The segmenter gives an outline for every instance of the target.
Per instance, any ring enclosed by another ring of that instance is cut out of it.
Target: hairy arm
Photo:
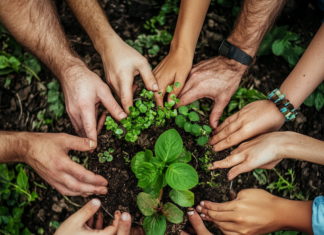
[[[23,160],[23,156],[27,153],[28,145],[28,135],[25,134],[27,133],[19,132],[13,132],[1,131],[0,134],[0,164],[4,163],[17,162],[22,162]]]

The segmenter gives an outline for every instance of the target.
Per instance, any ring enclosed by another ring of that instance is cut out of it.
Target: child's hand
[[[173,86],[173,91],[169,94],[168,98],[168,102],[171,101],[171,95],[173,94],[177,97],[182,89],[191,70],[192,66],[192,60],[193,56],[188,52],[184,49],[179,48],[175,50],[171,50],[169,54],[162,61],[153,71],[153,73],[157,81],[159,89],[159,92],[162,92],[162,95],[157,92],[154,93],[157,105],[163,107],[163,99],[167,89],[168,85],[174,85],[178,82],[180,82],[180,87]]]
[[[285,119],[284,115],[280,112],[273,102],[269,100],[264,100],[260,101],[256,101],[245,106],[242,110],[226,119],[223,123],[214,130],[213,134],[215,134],[209,144],[214,146],[214,151],[220,151],[240,143],[243,141],[251,138],[258,135],[279,130],[284,123]]]
[[[196,208],[198,212],[203,213],[200,215],[203,220],[214,222],[221,231],[225,234],[265,234],[282,229],[282,225],[286,219],[283,212],[287,208],[282,206],[284,201],[289,203],[289,200],[282,199],[260,189],[247,189],[239,192],[237,198],[233,201],[222,203],[214,203],[207,201],[202,201],[198,207]]]
[[[238,175],[242,173],[250,171],[257,168],[267,169],[271,169],[274,167],[284,158],[287,151],[285,147],[288,145],[291,138],[294,138],[294,133],[286,132],[272,132],[274,133],[265,134],[258,137],[250,141],[241,144],[238,148],[231,152],[231,155],[220,161],[216,161],[209,169],[226,168],[234,167],[228,172],[228,180],[232,180]]]

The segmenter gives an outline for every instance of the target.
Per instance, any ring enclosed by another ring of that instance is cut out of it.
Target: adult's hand
[[[222,124],[215,129],[213,133],[214,135],[212,139],[209,144],[214,146],[214,151],[220,151],[240,143],[243,141],[264,133],[273,132],[279,130],[281,126],[285,123],[285,118],[272,101],[268,100],[263,100],[261,101],[256,101],[247,105],[241,110],[235,114],[226,119]]]
[[[221,231],[226,235],[236,235],[243,234],[248,235],[265,234],[281,230],[289,230],[307,232],[308,234],[312,234],[311,220],[312,216],[312,201],[303,202],[299,201],[293,201],[277,197],[261,189],[247,189],[240,191],[236,199],[232,201],[220,204],[207,201],[203,201],[196,208],[198,212],[203,213],[199,216],[205,220],[214,222]]]
[[[219,120],[225,107],[228,103],[238,87],[241,79],[247,67],[233,60],[230,60],[222,56],[218,56],[218,57],[203,61],[194,66],[191,71],[187,82],[179,95],[180,103],[176,107],[189,104],[198,99],[206,97],[216,101],[210,116],[210,123],[213,128],[216,128]]]
[[[99,52],[102,58],[103,63],[107,82],[121,100],[121,102],[125,112],[129,114],[129,107],[133,105],[133,94],[132,90],[134,78],[136,75],[140,74],[142,77],[147,89],[151,91],[158,91],[159,89],[158,85],[153,74],[149,65],[146,58],[144,57],[137,51],[128,45],[120,39],[117,35],[110,39],[109,44],[105,48],[105,50]]]
[[[65,75],[65,78],[61,80],[64,93],[67,112],[75,129],[79,136],[85,137],[97,141],[97,110],[101,102],[117,121],[128,116],[127,115],[118,104],[112,95],[108,86],[94,73],[87,68],[82,63],[82,65],[71,67]]]
[[[154,94],[156,101],[156,105],[163,107],[163,101],[168,85],[174,85],[178,82],[180,82],[180,87],[173,86],[173,91],[169,94],[168,98],[168,102],[172,101],[170,95],[174,94],[177,98],[185,84],[185,82],[189,74],[192,67],[192,55],[187,51],[178,47],[176,50],[171,50],[169,54],[162,61],[153,71],[154,75],[157,80],[159,88],[160,88],[159,92],[162,92],[162,96],[156,92]]]
[[[66,134],[28,133],[26,137],[28,142],[23,161],[29,165],[46,181],[64,195],[75,196],[80,195],[86,197],[93,194],[107,194],[107,189],[105,186],[109,183],[101,176],[97,175],[71,160],[67,155],[69,150],[86,151],[95,150],[97,142],[89,139],[77,137]]]
[[[107,227],[103,229],[103,219],[100,211],[99,211],[97,220],[94,229],[92,225],[93,223],[93,215],[97,212],[100,207],[101,203],[98,199],[93,199],[89,202],[82,208],[62,223],[55,233],[57,235],[89,235],[93,234],[104,235],[129,235],[131,230],[131,216],[127,213],[121,213],[117,210],[114,215],[115,218],[112,225]]]
[[[189,220],[195,231],[197,235],[211,235],[213,234],[209,232],[205,226],[203,221],[199,215],[194,209],[190,208],[187,213],[189,217]],[[183,231],[179,234],[182,235],[191,235],[187,233],[188,232]]]

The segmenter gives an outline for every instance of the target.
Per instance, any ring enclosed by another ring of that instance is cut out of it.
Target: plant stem
[[[4,180],[0,180],[1,182],[8,183],[12,186],[16,188],[18,188],[30,198],[31,198],[31,196],[28,192],[24,190],[20,187],[8,181]]]
[[[22,67],[24,67],[26,69],[31,73],[32,73],[33,77],[34,75],[35,77],[40,83],[41,80],[35,72],[27,66],[23,64]]]
[[[67,196],[63,195],[62,195],[64,199],[70,203],[71,204],[77,207],[82,207],[82,206],[71,201]]]
[[[8,233],[5,232],[7,231],[0,230],[0,233],[2,233],[6,235],[11,235]]]

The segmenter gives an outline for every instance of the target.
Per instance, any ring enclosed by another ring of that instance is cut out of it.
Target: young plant
[[[183,207],[191,207],[194,203],[194,196],[190,189],[196,186],[198,182],[198,175],[194,168],[187,163],[191,160],[191,153],[186,150],[179,134],[175,129],[170,129],[162,134],[158,139],[155,145],[155,152],[156,158],[151,151],[147,149],[136,154],[131,163],[131,167],[138,180],[138,186],[142,188],[144,192],[140,193],[137,199],[137,203],[141,211],[146,217],[143,224],[144,229],[147,235],[163,235],[166,228],[166,220],[175,223],[181,223],[183,220],[183,212],[173,204],[169,202],[163,205],[160,201],[163,193],[163,187],[169,185],[172,189],[169,195],[174,202]]]
[[[267,171],[264,169],[254,169],[253,174],[253,175],[258,181],[260,185],[265,185],[267,182]]]
[[[36,129],[37,130],[43,125],[47,125],[52,123],[53,121],[53,119],[51,119],[45,118],[46,110],[47,109],[42,109],[44,110],[40,110],[37,114],[37,120],[33,121],[32,125],[32,129]]]
[[[312,107],[313,105],[318,110],[316,111],[320,111],[324,105],[324,82],[322,82],[311,94],[304,102],[305,105],[308,106]]]
[[[207,169],[212,166],[211,162],[212,162],[210,158],[209,157],[209,153],[211,152],[207,151],[204,158],[199,158],[199,160],[204,164],[201,166],[203,170],[205,170],[206,173],[208,173],[211,171]]]
[[[48,92],[48,100],[47,100],[50,105],[49,104],[49,109],[52,113],[55,119],[60,119],[58,118],[62,117],[64,110],[64,101],[63,92],[60,92],[59,90],[60,86],[57,80],[55,80],[47,84]]]
[[[103,152],[105,153],[99,153],[98,155],[100,164],[101,163],[103,163],[107,161],[107,162],[111,162],[113,159],[112,152],[113,154],[114,150],[113,148],[109,148],[108,151]]]

